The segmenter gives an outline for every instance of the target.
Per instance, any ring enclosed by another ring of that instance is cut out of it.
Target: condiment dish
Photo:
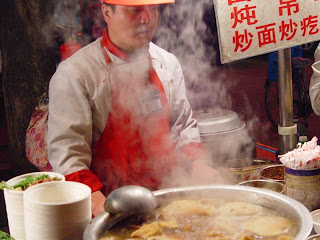
[[[313,235],[307,238],[306,240],[320,240],[320,234],[315,234],[317,235]]]
[[[319,237],[320,235],[320,209],[319,209],[312,211],[311,214],[313,220],[314,230],[318,235],[319,233]],[[320,239],[320,237],[318,238]]]

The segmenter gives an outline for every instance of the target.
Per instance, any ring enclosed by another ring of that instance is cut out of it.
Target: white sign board
[[[320,39],[320,0],[213,0],[215,7],[222,63],[225,63],[282,49],[300,45]]]

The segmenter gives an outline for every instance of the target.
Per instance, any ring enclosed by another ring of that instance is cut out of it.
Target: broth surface
[[[99,240],[257,240],[293,240],[298,230],[297,225],[289,219],[277,212],[268,208],[255,204],[244,202],[229,202],[219,199],[203,199],[201,200],[175,200],[144,215],[134,215],[124,220],[108,231],[104,237]]]

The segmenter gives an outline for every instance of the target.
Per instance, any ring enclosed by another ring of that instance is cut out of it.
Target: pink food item
[[[318,144],[317,146],[318,139],[317,137],[313,137],[311,141],[307,142],[306,142],[300,147],[288,152],[288,153],[279,156],[280,160],[287,168],[305,170],[310,170],[320,168],[320,147]]]

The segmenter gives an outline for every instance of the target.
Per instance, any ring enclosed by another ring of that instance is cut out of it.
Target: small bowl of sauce
[[[275,181],[284,182],[285,176],[285,166],[281,164],[278,164],[269,166],[266,167],[261,169],[259,175],[261,179],[271,180]]]

